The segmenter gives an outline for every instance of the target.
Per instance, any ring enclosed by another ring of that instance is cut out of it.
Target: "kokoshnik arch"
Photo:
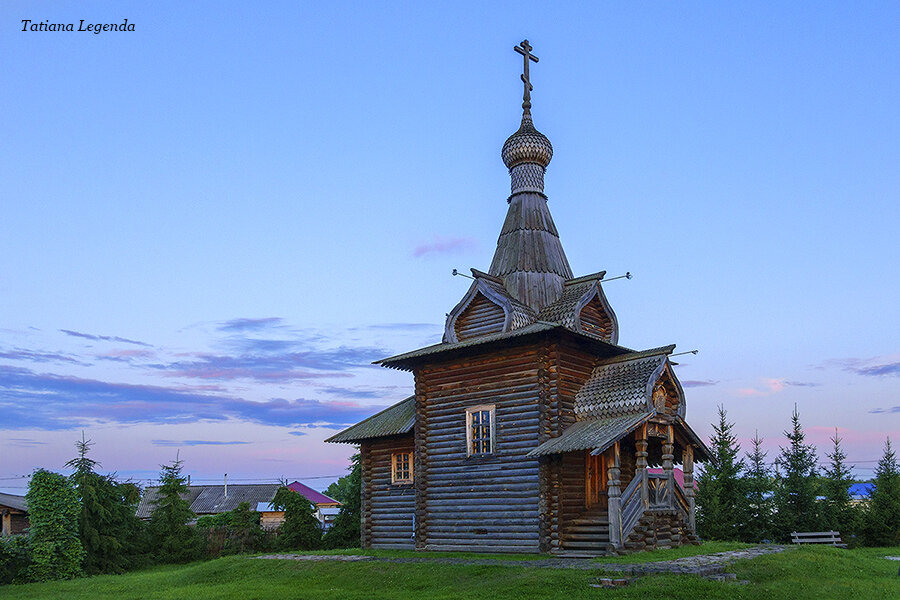
[[[442,343],[377,361],[384,366],[414,373],[416,394],[326,440],[361,445],[361,540],[363,547],[587,554],[695,544],[693,461],[709,459],[709,451],[685,421],[685,396],[669,358],[674,344],[640,352],[619,345],[619,324],[602,288],[605,271],[574,278],[544,194],[544,175],[554,153],[549,139],[533,127],[529,63],[538,61],[526,39],[514,49],[524,57],[521,127],[504,142],[501,155],[511,177],[509,208],[488,273],[472,268],[473,284],[447,317]],[[675,480],[674,463],[683,465],[683,483]]]

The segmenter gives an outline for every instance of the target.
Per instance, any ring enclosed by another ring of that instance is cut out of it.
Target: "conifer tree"
[[[792,429],[784,433],[789,443],[786,447],[782,447],[778,461],[781,471],[776,483],[775,498],[776,509],[775,528],[776,537],[783,541],[788,541],[792,532],[805,532],[820,531],[822,527],[817,502],[818,483],[816,470],[817,460],[815,446],[805,444],[805,435],[801,425],[796,404],[792,416]]]
[[[184,563],[200,558],[203,548],[201,538],[194,528],[186,524],[196,515],[190,510],[190,504],[180,496],[188,492],[186,480],[182,475],[183,462],[177,458],[169,465],[161,465],[160,482],[157,499],[153,503],[155,507],[151,515],[150,526],[150,535],[153,546],[155,559],[159,562],[170,563]]]
[[[339,480],[338,485],[342,497],[332,496],[344,503],[330,528],[323,537],[323,544],[328,548],[348,548],[359,547],[361,543],[360,519],[361,515],[361,477],[360,454],[356,452],[351,459],[350,473]]]
[[[727,414],[723,406],[718,407],[719,422],[713,426],[714,432],[711,442],[714,458],[713,462],[705,466],[703,471],[698,478],[696,500],[699,510],[697,516],[697,529],[700,537],[717,540],[736,540],[740,537],[747,511],[747,498],[740,475],[744,469],[743,461],[739,458],[740,448],[732,432],[734,424],[727,421]]]
[[[770,470],[765,461],[767,453],[762,450],[762,442],[757,431],[752,441],[752,451],[746,454],[747,462],[744,473],[745,486],[748,505],[746,519],[742,535],[743,541],[755,543],[772,539],[773,493],[773,482]]]
[[[877,466],[875,472],[874,489],[870,497],[865,517],[865,540],[868,545],[877,546],[893,546],[900,545],[900,469],[889,438],[885,442],[884,453]]]
[[[313,505],[304,495],[290,490],[287,486],[282,486],[277,490],[272,503],[274,509],[285,511],[285,520],[280,527],[277,544],[283,550],[306,550],[315,549],[320,546],[322,537],[320,525],[313,513]]]
[[[829,458],[829,464],[823,474],[823,524],[826,528],[848,534],[855,532],[856,526],[856,512],[851,502],[849,490],[853,482],[852,475],[852,466],[846,465],[846,456],[841,446],[841,440],[835,428],[835,433],[831,440],[833,450],[825,455]]]
[[[87,456],[93,443],[83,438],[75,443],[80,456],[67,462],[66,466],[75,469],[71,477],[80,505],[78,521],[79,534],[85,553],[83,568],[86,574],[121,573],[134,565],[134,558],[139,551],[136,534],[142,526],[135,514],[136,504],[139,498],[135,486],[116,482],[114,477],[100,475],[94,471],[100,464]]]

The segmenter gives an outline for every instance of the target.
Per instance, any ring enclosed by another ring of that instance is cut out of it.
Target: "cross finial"
[[[520,76],[524,85],[524,93],[522,106],[525,112],[530,115],[531,101],[530,93],[534,89],[530,82],[529,67],[529,61],[538,62],[539,58],[531,54],[532,47],[526,38],[521,44],[514,47],[515,51],[523,55],[524,65],[524,73]]]

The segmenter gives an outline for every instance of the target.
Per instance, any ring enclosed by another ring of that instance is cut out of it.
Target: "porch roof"
[[[583,450],[594,450],[600,452],[604,451],[616,441],[626,435],[655,414],[655,411],[643,411],[617,416],[597,419],[578,421],[566,429],[560,436],[551,439],[529,452],[527,456],[534,457]]]

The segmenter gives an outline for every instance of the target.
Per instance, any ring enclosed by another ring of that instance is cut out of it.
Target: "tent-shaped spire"
[[[547,198],[544,192],[544,174],[553,154],[552,146],[548,138],[534,128],[531,115],[529,61],[537,62],[538,58],[531,54],[531,47],[526,40],[514,49],[524,56],[525,69],[522,78],[525,88],[521,127],[505,141],[502,151],[502,158],[509,170],[511,179],[511,192],[508,213],[501,232],[489,273],[502,278],[506,288],[514,298],[536,311],[556,301],[561,295],[564,281],[573,276],[547,205]]]

